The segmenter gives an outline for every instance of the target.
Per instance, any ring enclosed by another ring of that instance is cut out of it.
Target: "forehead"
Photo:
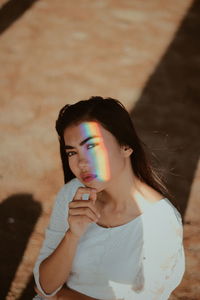
[[[114,137],[111,133],[104,128],[99,122],[95,121],[86,121],[78,124],[74,124],[66,128],[64,132],[64,140],[68,142],[67,143],[73,142],[74,143],[78,143],[82,141],[85,138],[92,136],[97,136],[104,139],[113,139]]]

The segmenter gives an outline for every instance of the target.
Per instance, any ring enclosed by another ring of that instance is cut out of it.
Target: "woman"
[[[35,280],[37,285],[36,290],[43,299],[70,299],[85,300],[89,299],[162,300],[168,299],[171,293],[181,282],[185,268],[185,260],[183,244],[183,229],[181,215],[169,200],[166,188],[146,157],[141,141],[137,135],[129,115],[124,106],[117,100],[111,98],[91,97],[90,99],[78,102],[72,105],[67,105],[62,108],[56,122],[56,129],[59,137],[61,158],[64,172],[65,184],[58,193],[42,248],[34,269]]]

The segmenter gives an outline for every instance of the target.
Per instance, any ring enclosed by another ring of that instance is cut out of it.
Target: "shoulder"
[[[169,199],[165,198],[159,201],[153,205],[151,210],[146,215],[146,217],[143,224],[146,228],[147,230],[147,234],[151,238],[161,239],[163,244],[164,244],[170,241],[174,241],[177,243],[181,244],[183,239],[183,227],[182,218],[179,212]]]
[[[161,202],[162,202],[162,205],[160,211],[160,219],[164,221],[165,224],[167,224],[173,228],[177,227],[181,227],[183,226],[182,219],[180,212],[177,209],[168,198],[164,198]]]
[[[166,221],[168,221],[167,223],[175,223],[181,225],[182,225],[182,218],[180,213],[177,209],[168,198],[163,198],[155,202],[150,206],[149,211],[149,218],[151,219],[153,215],[155,216],[154,220],[150,220],[154,223],[166,223]]]
[[[145,183],[142,183],[142,186],[145,197],[144,197],[146,201],[150,204],[153,204],[165,198],[164,195],[163,195],[159,192],[150,186]]]

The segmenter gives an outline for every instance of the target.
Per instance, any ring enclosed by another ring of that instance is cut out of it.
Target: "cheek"
[[[69,167],[71,170],[71,171],[75,170],[76,166],[75,159],[73,158],[68,158],[68,163]]]
[[[122,169],[124,165],[124,161],[123,157],[122,157],[120,152],[116,150],[109,154],[109,160],[112,174],[117,174],[117,170],[118,171]]]
[[[104,151],[100,157],[98,165],[99,167],[99,173],[101,176],[102,180],[109,180],[112,175],[113,172],[112,171],[114,164],[113,160],[112,153],[106,152],[106,156],[105,153]]]

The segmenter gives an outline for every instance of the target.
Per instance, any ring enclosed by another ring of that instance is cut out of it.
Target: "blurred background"
[[[30,299],[34,296],[32,270],[40,248],[56,194],[64,182],[59,154],[59,145],[55,129],[55,122],[60,108],[67,103],[72,103],[97,95],[116,98],[122,102],[130,113],[138,133],[154,157],[156,166],[160,168],[172,195],[171,201],[177,206],[183,218],[184,226],[184,242],[186,257],[186,270],[183,280],[171,296],[169,300],[200,300],[200,244],[199,240],[200,182],[200,164],[199,160],[200,142],[200,1],[182,0],[147,0],[86,0],[82,1],[42,0],[0,0],[0,121],[1,146],[0,153],[0,192],[0,299],[12,300],[16,299],[25,300]]]

